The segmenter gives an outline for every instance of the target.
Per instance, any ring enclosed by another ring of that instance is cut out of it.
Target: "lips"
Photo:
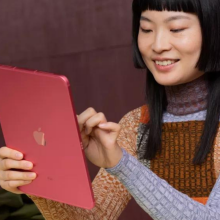
[[[172,59],[170,59],[168,63],[167,60],[159,61],[158,60],[154,61],[155,68],[159,71],[166,72],[168,72],[174,69],[176,66],[179,60],[174,60],[174,58],[171,64],[171,62],[170,62]],[[162,63],[165,65],[160,64]]]

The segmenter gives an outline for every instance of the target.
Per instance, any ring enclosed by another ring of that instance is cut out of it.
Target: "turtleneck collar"
[[[167,107],[167,112],[176,115],[183,115],[195,113],[207,109],[208,84],[206,80],[204,75],[193,81],[188,83],[175,86],[165,86],[166,95],[168,104]]]

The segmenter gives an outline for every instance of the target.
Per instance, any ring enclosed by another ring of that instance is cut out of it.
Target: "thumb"
[[[104,130],[107,130],[113,132],[119,132],[121,130],[121,126],[119,124],[111,122],[107,122],[105,123],[101,123],[96,126]]]

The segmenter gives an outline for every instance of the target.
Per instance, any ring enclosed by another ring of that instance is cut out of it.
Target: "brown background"
[[[127,112],[144,104],[144,86],[145,76],[144,71],[136,70],[133,66],[132,59],[131,36],[132,13],[131,6],[132,1],[116,0],[64,0],[60,1],[48,0],[0,0],[0,63],[15,66],[63,74],[67,76],[70,82],[77,112],[79,113],[91,106],[98,111],[104,112],[108,120],[117,122]],[[122,214],[119,220],[149,219],[133,199]],[[89,163],[89,169],[92,180],[99,169]],[[0,131],[0,146],[4,145],[4,141]]]

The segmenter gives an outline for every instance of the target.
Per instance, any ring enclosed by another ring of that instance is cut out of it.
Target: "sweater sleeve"
[[[115,176],[120,180],[137,202],[153,219],[158,220],[216,220],[220,219],[220,211],[219,207],[220,201],[220,176],[218,179],[211,193],[214,198],[211,202],[204,205],[193,200],[191,198],[175,189],[171,186],[164,180],[160,178],[156,175],[153,172],[143,165],[135,158],[130,155],[123,149],[123,156],[120,162],[115,167],[110,169],[106,169],[106,171]]]
[[[95,206],[93,209],[89,210],[84,209],[42,198],[30,195],[29,196],[34,202],[42,213],[46,220],[104,220],[102,219],[114,220],[118,219],[118,218],[124,209],[131,198],[131,196],[124,186],[121,184],[117,178],[107,173],[104,169],[100,169],[92,184],[92,188],[94,193],[95,201]],[[119,136],[117,140],[118,144],[123,148],[127,150],[131,155],[136,156],[136,146],[137,126],[139,121],[140,113],[140,108],[132,111],[125,115],[119,123],[121,126],[121,130]]]

